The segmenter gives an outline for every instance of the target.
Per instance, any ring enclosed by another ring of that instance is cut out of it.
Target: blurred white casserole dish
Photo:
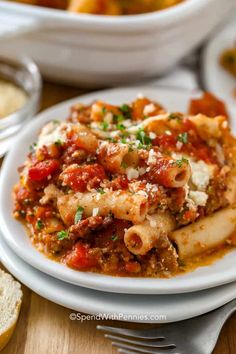
[[[39,65],[44,75],[57,81],[88,86],[105,86],[118,84],[165,73],[208,36],[215,26],[222,20],[232,7],[234,0],[187,0],[180,4],[162,11],[140,15],[113,17],[70,13],[63,11],[30,6],[7,1],[0,1],[0,27],[1,47],[14,54],[26,54],[32,57]],[[18,37],[14,38],[16,32]]]

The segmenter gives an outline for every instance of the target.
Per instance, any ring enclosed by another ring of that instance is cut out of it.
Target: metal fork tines
[[[100,330],[105,330],[105,331],[118,333],[129,338],[115,335],[105,334],[105,338],[112,340],[112,346],[117,347],[119,353],[135,354],[139,353],[162,354],[179,354],[176,348],[176,346],[173,342],[169,342],[164,336],[160,334],[160,335],[156,333],[155,336],[150,330],[149,334],[145,333],[142,331],[124,329],[120,329],[111,327],[101,326],[96,326]],[[144,340],[145,337],[147,339],[148,335],[148,340]],[[136,338],[132,340],[130,337]]]
[[[118,328],[106,326],[97,326],[97,329],[113,334],[105,334],[106,338],[111,340],[113,346],[117,347],[119,353],[128,354],[141,354],[139,353],[153,354],[208,354],[212,353],[223,325],[225,322],[236,309],[236,300],[234,300],[224,306],[216,310],[195,318],[174,323],[167,324],[156,328],[140,329],[136,330],[124,328]]]
[[[110,335],[106,334],[105,337],[106,338],[111,340],[113,346],[123,349],[130,349],[138,351],[140,353],[156,353],[163,354],[161,353],[168,354],[177,354],[176,347],[174,344],[167,343],[164,339],[160,340],[150,341],[138,340],[134,340],[117,336]],[[160,349],[165,349],[165,351],[160,351]],[[144,348],[141,347],[146,347]],[[171,349],[176,349],[174,350]]]

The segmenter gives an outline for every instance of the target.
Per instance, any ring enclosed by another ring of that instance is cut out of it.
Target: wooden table
[[[20,317],[13,337],[7,347],[3,350],[1,354],[116,354],[116,350],[112,349],[109,341],[104,339],[102,334],[96,330],[97,321],[89,321],[82,323],[78,321],[71,321],[68,316],[72,311],[61,306],[55,304],[39,296],[23,285],[24,297]],[[79,89],[46,83],[44,85],[41,108],[44,109],[60,102],[81,94],[85,92]],[[227,323],[223,329],[217,346],[213,354],[236,354],[236,315],[234,315]],[[138,325],[108,321],[107,320],[106,325],[111,325],[128,326],[134,328]]]

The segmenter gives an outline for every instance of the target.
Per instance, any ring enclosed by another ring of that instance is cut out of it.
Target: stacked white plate
[[[42,113],[28,125],[16,140],[4,163],[1,171],[0,186],[0,226],[2,233],[0,240],[0,249],[1,261],[12,274],[34,291],[50,300],[75,310],[95,314],[105,314],[119,319],[140,322],[172,322],[196,316],[212,310],[222,305],[236,297],[236,272],[235,268],[236,260],[236,250],[230,253],[212,265],[199,268],[195,271],[168,279],[126,278],[109,276],[87,272],[76,271],[47,258],[33,247],[22,225],[12,217],[13,202],[12,197],[12,189],[18,178],[17,167],[23,163],[30,145],[37,139],[37,135],[41,127],[49,120],[66,118],[71,105],[77,102],[89,103],[95,99],[99,99],[115,104],[120,104],[134,100],[139,93],[160,102],[171,111],[180,111],[187,112],[190,99],[199,95],[199,92],[192,92],[160,88],[135,87],[102,91],[77,98],[58,105]]]

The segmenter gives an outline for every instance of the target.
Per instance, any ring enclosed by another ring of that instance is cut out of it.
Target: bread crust
[[[20,291],[19,298],[15,306],[14,311],[14,317],[6,330],[2,331],[0,327],[0,351],[7,345],[11,338],[14,332],[16,326],[20,311],[22,302],[22,297],[23,295],[21,289]],[[13,286],[18,282],[16,282],[13,277],[11,277]],[[0,269],[0,273],[5,273],[1,268]]]

